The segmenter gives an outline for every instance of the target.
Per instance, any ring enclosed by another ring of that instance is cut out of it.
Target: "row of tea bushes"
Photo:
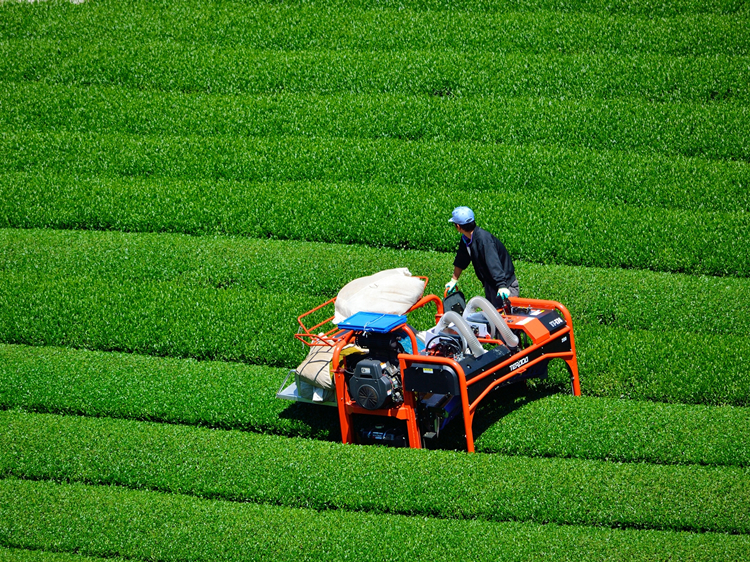
[[[297,329],[296,317],[324,300],[314,296],[272,292],[250,288],[227,289],[161,282],[133,282],[115,286],[116,279],[71,278],[30,281],[12,275],[2,275],[1,282],[0,338],[2,342],[43,346],[67,346],[105,351],[124,351],[150,355],[247,362],[260,365],[294,367],[304,358],[304,348],[292,337]],[[749,346],[746,335],[718,335],[679,331],[630,330],[603,325],[580,323],[576,328],[578,358],[584,392],[591,395],[701,404],[750,405],[750,382],[746,377]],[[416,326],[427,327],[428,314]]]
[[[248,365],[236,363],[159,358],[127,353],[83,351],[66,348],[0,345],[0,408],[22,408],[34,411],[85,416],[121,418],[185,424],[338,440],[340,436],[337,414],[335,408],[296,406],[275,397],[289,371],[283,369]]]
[[[239,286],[223,281],[220,271],[213,286],[209,272],[199,272],[197,281],[188,277],[171,281],[123,280],[114,275],[103,279],[82,276],[23,279],[21,274],[2,274],[3,297],[0,301],[3,341],[39,345],[59,345],[203,359],[241,360],[259,364],[294,367],[304,353],[292,335],[297,329],[296,316],[325,300],[314,296]],[[679,329],[660,327],[658,319],[651,330],[618,327],[629,320],[609,312],[576,318],[575,327],[584,387],[592,394],[695,403],[746,405],[750,390],[745,377],[748,347],[745,335],[702,330],[699,322]],[[431,325],[432,311],[428,309],[413,322],[421,329]]]
[[[681,463],[697,463],[707,465],[725,465],[750,466],[750,412],[745,408],[693,406],[627,400],[573,397],[569,395],[557,394],[542,399],[532,395],[520,407],[504,405],[501,418],[484,432],[477,442],[477,451],[540,457],[566,457],[600,459],[618,462]]]
[[[591,527],[511,522],[462,521],[331,510],[320,512],[305,509],[231,502],[107,486],[26,481],[9,478],[0,481],[0,516],[10,524],[0,527],[0,541],[4,546],[130,559],[188,560],[267,560],[270,551],[275,561],[326,560],[336,559],[425,561],[482,560],[527,560],[536,556],[551,560],[601,560],[616,552],[620,558],[637,561],[673,557],[696,560],[742,559],[750,544],[746,535],[624,530]]]
[[[587,393],[595,396],[692,404],[750,406],[750,380],[746,377],[748,349],[745,336],[720,336],[678,331],[642,331],[585,324],[576,331],[578,360]]]
[[[402,247],[453,252],[457,241],[445,218],[455,205],[470,203],[484,227],[500,236],[515,259],[541,263],[643,269],[699,274],[749,276],[750,256],[744,251],[750,242],[750,222],[741,208],[735,212],[691,211],[603,203],[540,190],[502,187],[484,190],[440,189],[371,184],[322,182],[237,184],[233,179],[245,179],[254,163],[234,142],[179,139],[173,145],[164,139],[134,140],[126,146],[86,141],[72,134],[54,142],[40,142],[34,150],[18,136],[13,142],[1,143],[16,160],[0,162],[5,171],[39,169],[38,153],[47,149],[45,167],[68,168],[70,176],[100,174],[151,176],[195,176],[193,166],[205,169],[204,178],[214,176],[214,182],[110,182],[101,179],[85,182],[65,181],[57,194],[55,180],[34,181],[15,191],[12,185],[22,185],[22,176],[15,175],[2,187],[4,227],[91,228],[183,232],[193,234],[218,233],[266,238],[271,237],[334,243],[353,243],[384,247]],[[234,159],[221,149],[233,143]],[[359,167],[371,162],[348,162]],[[93,163],[92,154],[103,155]],[[217,168],[209,170],[212,157]]]
[[[1,345],[0,350],[0,408],[22,408],[32,411],[168,422],[335,440],[340,439],[336,410],[327,406],[291,405],[274,397],[286,375],[286,370],[229,363],[158,358],[128,354],[81,351],[62,348]],[[475,431],[485,430],[477,441],[478,451],[537,457],[569,457],[627,462],[750,466],[749,415],[745,408],[695,406],[556,395],[543,399],[533,392],[527,393],[521,404],[516,393],[505,391],[481,407],[475,419]],[[466,447],[464,438],[448,434],[445,446]]]
[[[102,562],[105,560],[112,562],[126,562],[121,558],[104,558],[84,556],[74,553],[66,553],[38,550],[29,550],[21,548],[5,548],[0,545],[0,562]]]
[[[0,275],[0,341],[20,344],[66,346],[170,356],[241,361],[272,366],[295,367],[305,355],[302,347],[292,336],[297,327],[296,317],[334,295],[348,280],[388,267],[408,267],[417,275],[446,269],[444,256],[414,252],[384,253],[376,268],[368,259],[376,250],[289,242],[192,239],[186,236],[6,230],[2,250],[7,270]],[[750,381],[745,376],[748,350],[742,315],[732,314],[748,289],[744,279],[725,286],[722,279],[706,279],[699,283],[680,282],[691,278],[641,273],[646,277],[611,287],[589,305],[584,290],[579,301],[569,302],[575,321],[579,362],[586,392],[592,395],[693,403],[747,405]],[[728,303],[725,325],[713,315],[672,312],[668,304],[695,293],[696,303]],[[412,320],[419,330],[432,326],[434,309],[430,306]],[[269,257],[279,268],[256,274],[258,263],[268,263]],[[554,291],[537,292],[531,285],[528,295],[556,299]],[[559,269],[546,276],[542,266],[528,266],[548,280],[560,275]],[[475,278],[462,285],[469,295],[477,294]],[[442,292],[442,279],[438,276],[428,292]],[[584,282],[592,276],[584,269],[579,278]],[[306,269],[313,255],[317,265]],[[572,269],[569,281],[580,271]],[[665,303],[652,308],[650,301]]]
[[[670,18],[611,13],[602,14],[560,10],[558,5],[551,10],[474,12],[451,6],[456,17],[445,17],[447,12],[401,6],[328,7],[317,4],[292,3],[248,6],[237,3],[206,4],[202,2],[183,3],[179,6],[141,2],[122,9],[115,1],[84,10],[61,9],[53,15],[41,10],[6,9],[8,20],[0,30],[7,39],[24,41],[36,50],[47,41],[61,47],[72,43],[87,46],[122,42],[129,47],[167,40],[174,51],[181,45],[207,44],[220,46],[225,52],[239,46],[257,49],[283,50],[450,51],[468,51],[556,53],[616,53],[621,55],[652,52],[695,57],[721,54],[746,55],[750,53],[750,42],[741,23],[748,20],[746,13],[717,14],[705,13],[686,14]],[[163,45],[159,50],[169,52]],[[97,52],[92,48],[82,51]]]
[[[607,50],[603,53],[569,51],[548,53],[447,50],[370,51],[350,50],[286,50],[176,42],[172,40],[136,42],[110,40],[103,44],[76,36],[65,40],[17,40],[0,43],[0,78],[7,82],[40,82],[51,84],[116,86],[128,88],[219,94],[306,93],[419,94],[454,100],[463,96],[605,99],[625,97],[647,101],[708,103],[746,101],[750,95],[746,53],[735,53],[728,38],[723,37],[720,52],[700,57],[644,52],[625,57]]]
[[[427,276],[430,280],[425,292],[441,295],[452,270],[453,255],[411,250],[379,249],[355,245],[323,244],[284,240],[266,240],[218,236],[199,237],[171,234],[25,229],[0,229],[0,256],[4,265],[2,273],[9,280],[17,278],[24,283],[48,287],[59,281],[102,282],[121,287],[150,283],[184,288],[291,293],[299,297],[313,296],[321,301],[333,297],[348,281],[385,269],[407,267],[413,275]],[[736,311],[738,306],[750,299],[750,280],[739,278],[717,278],[643,271],[541,265],[516,260],[523,296],[559,301],[572,311],[575,325],[583,323],[636,330],[674,331],[710,335],[745,335],[750,329],[750,318]],[[467,272],[458,285],[468,297],[483,292],[473,272]],[[296,316],[303,311],[288,310]]]
[[[131,90],[109,87],[79,87],[23,83],[0,94],[0,104],[11,108],[0,117],[0,127],[20,131],[64,131],[146,135],[191,135],[243,137],[307,136],[312,137],[387,138],[410,140],[465,141],[470,140],[507,145],[561,145],[565,147],[669,154],[744,161],[750,160],[750,110],[740,104],[650,103],[635,99],[595,100],[535,98],[459,97],[448,101],[435,96],[377,95],[340,93],[334,97],[308,94],[222,96]],[[750,85],[750,73],[738,79]]]
[[[162,192],[166,198],[177,189],[187,191],[186,202],[199,196],[207,200],[206,190],[218,193],[220,207],[228,195],[240,198],[263,183],[276,190],[294,189],[283,183],[322,181],[335,191],[339,184],[358,183],[360,204],[366,203],[370,187],[387,186],[423,205],[435,204],[431,199],[446,191],[457,192],[456,198],[469,198],[494,193],[496,198],[507,197],[513,211],[518,196],[587,201],[611,206],[657,207],[694,212],[745,212],[750,206],[750,167],[747,163],[546,146],[501,146],[470,142],[404,141],[389,139],[236,138],[157,135],[136,136],[119,134],[14,132],[0,135],[4,158],[0,159],[3,196],[20,205],[22,196],[12,197],[16,190],[27,196],[37,193],[36,205],[49,199],[50,210],[58,203],[60,214],[74,212],[61,204],[74,204],[76,197],[95,205],[94,195],[116,197],[119,191],[145,192],[150,198]],[[126,206],[123,216],[138,211]],[[10,207],[3,211],[13,218]],[[159,179],[158,187],[148,180]],[[138,201],[148,207],[145,197]]]
[[[109,0],[98,1],[94,8],[86,11],[78,10],[66,3],[53,1],[51,9],[32,12],[14,12],[3,30],[11,35],[21,23],[27,33],[41,34],[38,24],[40,12],[56,37],[61,37],[65,24],[75,23],[104,26],[103,19],[139,21],[140,33],[157,33],[171,37],[177,28],[196,41],[220,41],[225,38],[239,39],[249,32],[246,24],[260,19],[253,14],[295,9],[306,14],[313,7],[319,8],[321,16],[344,18],[343,7],[362,17],[373,5],[365,0],[316,0],[313,4],[307,0],[292,0],[278,6],[256,1],[248,2],[215,1],[198,3],[203,10],[197,11],[194,2],[183,2],[178,9],[169,0],[157,0],[147,3],[152,11],[144,10],[141,2],[136,1],[122,7]],[[381,18],[404,17],[412,14],[418,17],[436,19],[435,14],[458,13],[468,16],[506,17],[510,14],[531,12],[591,15],[605,17],[633,15],[662,18],[708,14],[742,17],[747,11],[746,4],[741,0],[683,0],[667,3],[650,0],[570,0],[562,4],[557,0],[509,0],[501,4],[488,0],[382,0],[377,4]],[[195,27],[185,21],[188,14],[200,19],[201,27]],[[120,33],[139,33],[139,29],[117,28]],[[241,24],[232,25],[236,21]]]
[[[0,473],[33,480],[54,479],[141,488],[213,498],[296,507],[397,514],[445,519],[508,521],[747,534],[750,526],[750,480],[746,469],[731,467],[663,466],[640,463],[625,464],[567,459],[548,459],[352,446],[326,442],[144,422],[8,412],[0,413],[4,430],[0,438]]]

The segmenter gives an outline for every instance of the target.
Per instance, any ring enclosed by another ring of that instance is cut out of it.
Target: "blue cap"
[[[463,225],[474,221],[475,219],[473,211],[468,207],[464,206],[460,206],[455,208],[452,213],[452,217],[448,221],[459,225]]]

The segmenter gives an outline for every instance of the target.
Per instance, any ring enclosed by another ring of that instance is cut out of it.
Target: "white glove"
[[[510,290],[504,287],[499,289],[498,288],[497,296],[499,296],[503,298],[504,299],[508,299],[510,296]]]
[[[445,286],[445,288],[448,294],[452,293],[454,291],[458,281],[455,279],[451,279]]]

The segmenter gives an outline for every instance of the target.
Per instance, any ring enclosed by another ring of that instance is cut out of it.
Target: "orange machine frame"
[[[531,367],[542,361],[554,358],[563,358],[569,369],[573,395],[581,396],[571,315],[565,306],[555,301],[510,297],[511,305],[515,307],[527,307],[559,310],[567,325],[550,335],[539,320],[525,316],[505,315],[509,328],[523,331],[533,341],[530,345],[482,373],[468,380],[462,366],[452,358],[446,357],[403,353],[398,355],[401,376],[412,363],[447,365],[458,375],[463,419],[468,452],[474,452],[473,419],[480,402],[496,387],[524,373]],[[380,416],[404,420],[407,426],[409,446],[418,449],[423,447],[417,416],[417,392],[404,391],[404,401],[399,405],[383,409],[371,410],[359,406],[349,395],[340,358],[341,350],[353,340],[355,331],[335,328],[324,332],[315,333],[315,331],[333,320],[333,316],[309,327],[305,326],[302,319],[336,302],[334,298],[297,317],[301,330],[294,336],[308,346],[334,346],[331,368],[335,383],[338,411],[343,443],[355,443],[351,418],[353,414]],[[568,334],[570,340],[570,351],[544,353],[522,362],[552,340],[561,339]],[[520,365],[504,375],[490,382],[473,400],[469,400],[469,392],[475,386],[481,389],[481,383],[499,371],[521,360]],[[426,295],[407,311],[407,314],[433,301],[437,308],[435,319],[439,321],[443,314],[443,301],[435,295]],[[412,349],[418,349],[416,336],[408,324],[395,328],[407,331],[412,343]],[[478,342],[499,345],[504,343],[498,339],[479,338]]]

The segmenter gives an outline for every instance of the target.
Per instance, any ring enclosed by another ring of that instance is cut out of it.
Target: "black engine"
[[[406,335],[400,331],[395,333],[381,334],[362,334],[356,337],[355,342],[357,346],[369,350],[366,354],[351,355],[346,358],[347,363],[348,387],[351,398],[360,406],[369,410],[374,410],[391,407],[403,403],[402,383],[398,363],[397,355],[404,351],[400,341]]]
[[[391,364],[374,359],[363,359],[357,363],[353,374],[349,381],[349,390],[352,397],[361,407],[371,410],[379,409],[402,401],[400,390],[400,377],[390,371]]]

